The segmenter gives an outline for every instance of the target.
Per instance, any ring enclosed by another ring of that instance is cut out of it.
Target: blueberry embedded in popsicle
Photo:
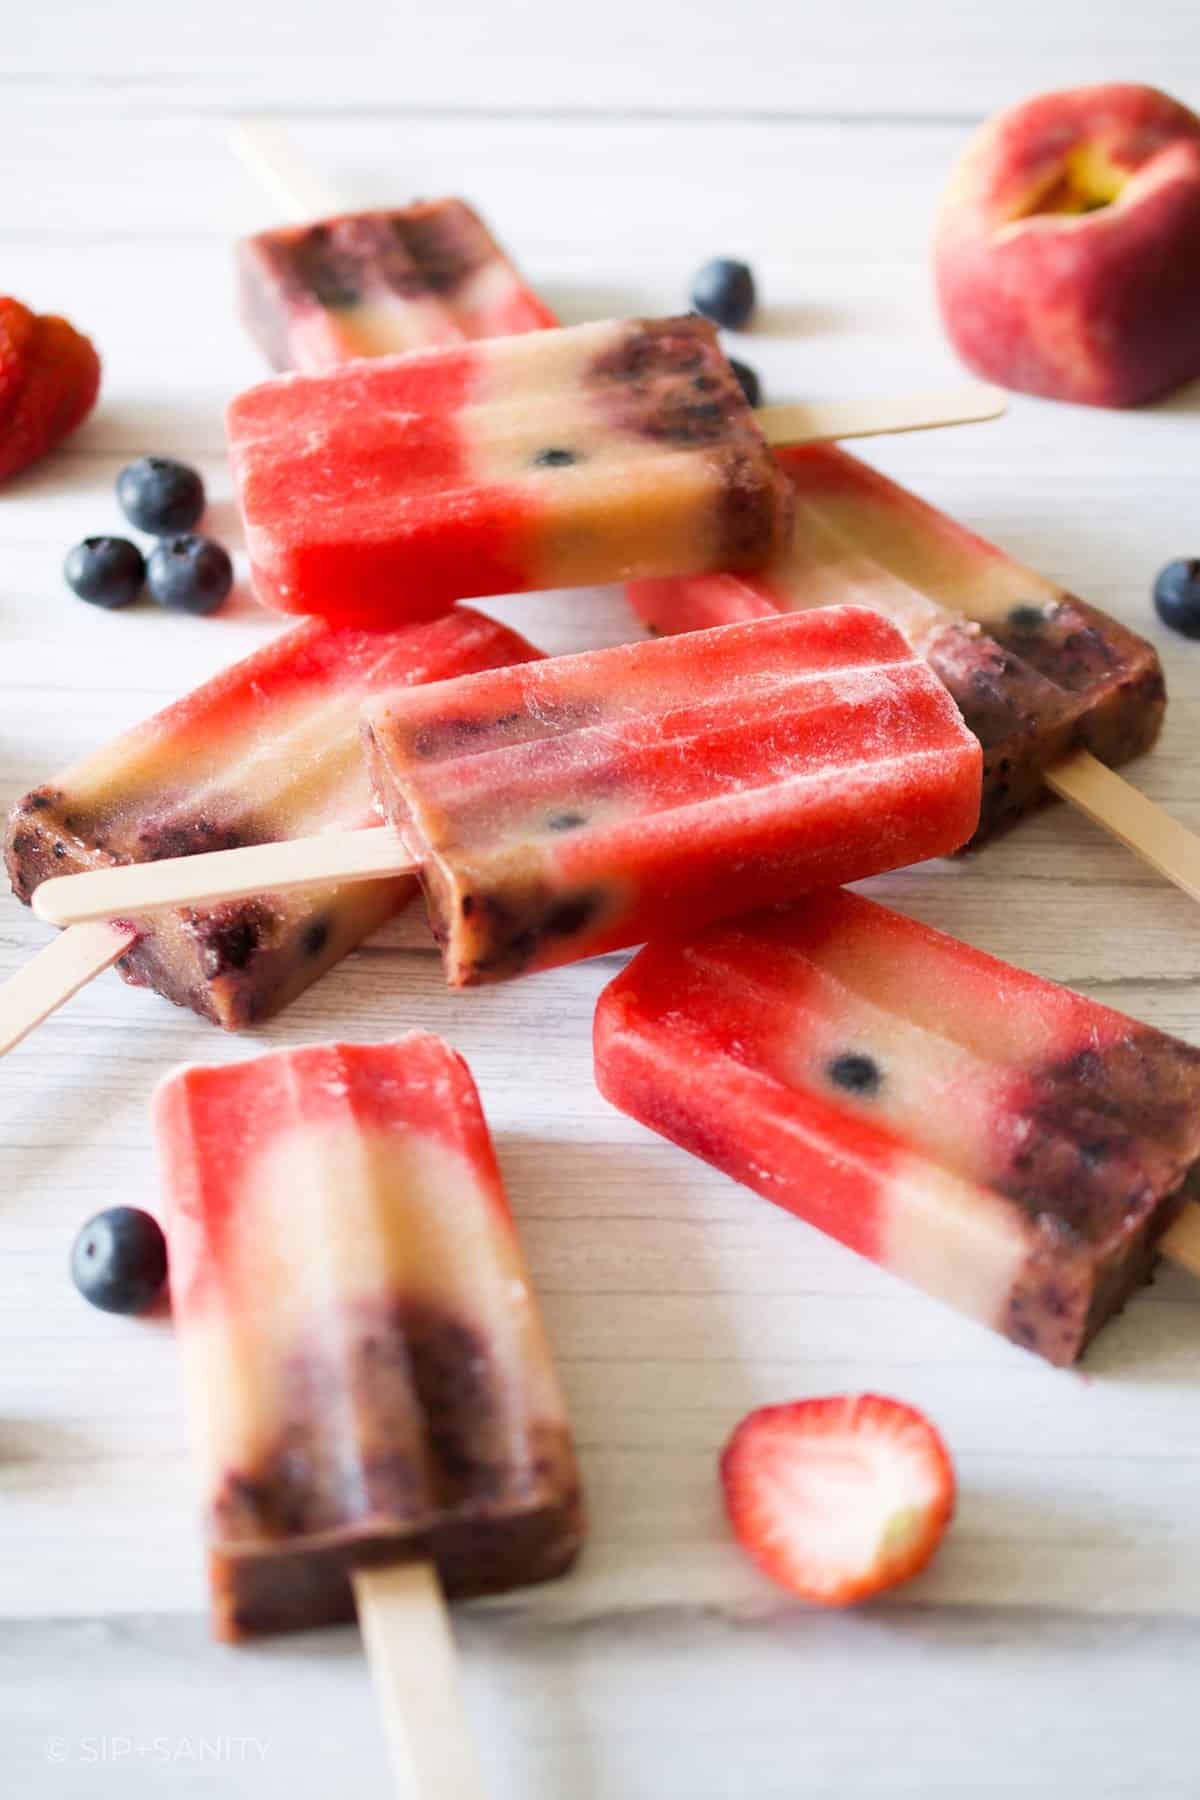
[[[347,256],[332,223],[317,223],[290,243],[292,279],[298,288],[312,297],[318,305],[336,310],[359,304],[363,297],[361,270],[355,257]]]
[[[984,754],[983,798],[976,840],[981,840],[1011,825],[1045,797],[1044,776],[1047,765],[1072,748],[1086,702],[1040,674],[1022,654],[1019,638],[1008,651],[992,637],[955,621],[933,634],[924,650],[927,661],[952,695],[969,729],[980,739]]]
[[[451,982],[458,985],[519,975],[539,958],[550,942],[557,946],[596,927],[612,903],[609,894],[598,888],[585,889],[551,898],[537,886],[525,891],[518,880],[502,896],[496,892],[481,897],[467,896],[460,904],[460,918],[473,921],[469,937],[459,938],[446,920],[443,942],[456,945],[454,966],[449,969]],[[430,913],[438,909],[433,901]]]
[[[284,1395],[277,1440],[255,1468],[228,1472],[213,1502],[213,1520],[222,1541],[316,1533],[359,1519],[387,1517],[395,1524],[425,1522],[434,1507],[448,1507],[467,1495],[511,1505],[517,1473],[505,1455],[503,1372],[496,1367],[485,1335],[469,1320],[455,1316],[421,1298],[398,1297],[389,1304],[359,1304],[341,1309],[342,1332],[332,1353],[321,1341],[292,1354],[287,1369],[291,1392]],[[313,1415],[313,1397],[344,1391],[353,1398],[353,1412],[365,1442],[392,1445],[363,1468],[356,1445],[351,1447],[353,1468],[343,1468],[336,1456],[337,1441]],[[397,1443],[396,1414],[414,1393],[428,1428],[408,1452]]]
[[[538,467],[558,468],[576,465],[581,460],[579,452],[565,447],[548,447],[537,451],[532,460]]]
[[[530,721],[524,712],[512,709],[492,715],[461,714],[432,719],[419,726],[413,733],[411,743],[412,753],[423,760],[433,761],[491,748],[515,740],[511,729],[515,726],[529,727]],[[569,728],[577,728],[600,722],[601,708],[595,703],[584,700],[555,702],[548,700],[538,705],[537,720],[545,737]]]
[[[596,892],[586,892],[569,896],[554,906],[545,916],[539,928],[543,936],[565,937],[574,935],[584,930],[599,915],[604,903],[604,896]]]
[[[204,813],[161,821],[151,820],[136,829],[134,840],[138,861],[154,861],[237,848],[252,842],[266,841],[257,833],[252,835],[243,829]]]
[[[47,785],[28,793],[14,808],[9,820],[5,840],[5,866],[15,898],[28,905],[38,884],[52,872],[61,873],[53,868],[57,850],[62,843],[60,828],[66,823],[60,818],[66,797],[61,789]]]
[[[878,1092],[883,1082],[882,1071],[874,1059],[864,1053],[848,1052],[835,1057],[828,1065],[827,1072],[832,1083],[850,1093],[868,1097]]]
[[[192,916],[188,926],[199,947],[201,969],[207,979],[215,980],[232,972],[240,973],[250,966],[263,943],[272,916],[268,907],[257,901],[233,903]]]
[[[1150,748],[1159,733],[1167,699],[1161,666],[1150,644],[1072,594],[1060,592],[1059,597],[1040,607],[1021,602],[1002,617],[981,620],[990,636],[1069,698],[1077,696],[1080,710],[1071,741],[1084,744],[1098,759],[1115,767]]]
[[[744,394],[719,346],[714,328],[695,317],[674,320],[640,321],[625,330],[619,341],[594,358],[588,368],[588,382],[594,383],[604,409],[616,427],[653,441],[690,449],[725,442],[732,430],[744,424],[748,442],[763,448],[748,415]]]
[[[391,231],[422,276],[427,291],[445,298],[485,267],[502,261],[499,249],[479,216],[462,201],[446,200],[421,203],[392,216]]]
[[[509,714],[497,719],[467,715],[454,716],[436,720],[418,729],[413,736],[412,745],[414,754],[423,759],[436,759],[473,747],[490,732],[501,731],[519,715]]]
[[[328,917],[322,916],[317,918],[304,927],[301,936],[301,952],[304,957],[311,959],[320,956],[329,942],[331,927],[331,923]]]

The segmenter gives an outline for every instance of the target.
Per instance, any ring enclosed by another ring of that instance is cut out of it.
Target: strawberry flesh
[[[727,1510],[738,1540],[772,1579],[808,1600],[831,1606],[848,1605],[910,1578],[926,1565],[942,1538],[955,1506],[955,1479],[946,1447],[933,1425],[913,1408],[893,1399],[871,1394],[814,1399],[760,1409],[741,1421],[722,1454],[721,1469]]]

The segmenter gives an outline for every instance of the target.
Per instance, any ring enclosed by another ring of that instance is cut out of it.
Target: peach
[[[960,356],[975,372],[1004,386],[1063,400],[1113,407],[1139,405],[1200,374],[1200,117],[1158,90],[1139,85],[1105,84],[1039,95],[994,117],[972,139],[952,177],[939,217],[934,251],[937,292],[945,327]]]

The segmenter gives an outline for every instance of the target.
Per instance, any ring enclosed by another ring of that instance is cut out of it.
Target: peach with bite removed
[[[935,277],[944,326],[961,357],[975,372],[1007,387],[1074,402],[1117,407],[1147,402],[1200,374],[1200,117],[1158,90],[1139,85],[1105,84],[1041,95],[999,114],[976,133],[953,174],[940,214],[935,241]]]

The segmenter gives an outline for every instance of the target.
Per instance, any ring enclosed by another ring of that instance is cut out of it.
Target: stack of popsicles
[[[457,622],[429,660],[418,636],[397,636],[374,676],[362,676],[363,640],[346,615],[415,614],[491,577],[529,581],[645,569],[658,555],[674,565],[672,578],[634,587],[639,607],[662,630],[774,611],[783,592],[808,605],[847,597],[889,614],[950,687],[986,748],[983,828],[1039,793],[1039,774],[1068,743],[1086,741],[1112,762],[1146,746],[1162,714],[1161,678],[1150,646],[1029,574],[832,449],[785,454],[777,474],[706,327],[694,319],[651,327],[596,327],[473,351],[463,339],[551,323],[477,217],[457,200],[264,234],[242,250],[243,300],[248,319],[275,362],[315,369],[362,352],[439,343],[441,353],[367,362],[251,391],[231,415],[252,529],[261,508],[266,546],[256,553],[270,598],[332,613],[319,652],[327,677],[313,675],[315,625],[246,663],[21,803],[10,825],[7,852],[14,887],[23,899],[49,874],[362,825],[369,803],[354,749],[358,718],[327,701],[481,667],[481,642],[468,626],[458,666],[450,649]],[[187,908],[126,933],[121,969],[230,1026],[265,1017],[362,937],[411,887],[372,890],[343,883],[309,888],[286,921],[270,889],[233,908]],[[697,560],[727,562],[734,514],[748,560],[770,558],[765,574],[677,576],[683,566],[646,494],[670,499],[675,532],[724,520]],[[947,599],[983,596],[993,623],[1007,596],[1023,594],[1007,611],[1027,644],[1024,659],[946,612]],[[832,563],[812,513],[840,480],[843,499],[835,525],[852,547]],[[419,446],[417,489],[386,485],[400,458]],[[495,627],[490,663],[537,654]],[[883,562],[879,546],[904,538],[900,574]],[[210,725],[230,711],[244,723],[230,738]],[[914,629],[913,616],[940,612],[943,629]],[[268,454],[279,432],[294,434],[283,461]],[[795,567],[809,557],[807,599]]]
[[[35,908],[56,923],[138,914],[182,899],[203,900],[205,919],[239,896],[310,883],[345,844],[345,881],[371,873],[390,890],[404,874],[419,873],[453,987],[522,974],[644,941],[674,929],[679,919],[709,922],[955,849],[968,839],[978,817],[981,754],[945,691],[895,628],[864,609],[831,608],[575,656],[529,662],[390,693],[365,707],[366,750],[378,802],[391,824],[363,832],[105,869],[45,882],[34,893]]]
[[[647,942],[601,999],[596,1020],[597,1077],[604,1094],[638,1120],[1051,1361],[1070,1363],[1143,1278],[1200,1195],[1200,1053],[852,895],[838,885],[979,841],[1034,805],[1074,749],[1116,766],[1155,741],[1166,698],[1152,647],[832,447],[770,452],[708,326],[693,318],[559,330],[469,207],[449,199],[262,234],[241,251],[242,311],[282,378],[243,394],[229,413],[234,467],[259,597],[312,619],[19,803],[6,854],[15,892],[55,921],[111,919],[124,935],[123,974],[229,1028],[265,1019],[422,887],[451,985],[467,986]],[[208,1500],[216,1628],[230,1637],[362,1614],[372,1636],[389,1608],[374,1582],[432,1565],[451,1594],[491,1591],[561,1572],[577,1552],[583,1519],[568,1429],[469,1072],[436,1038],[366,1049],[332,1044],[171,1077],[157,1100],[174,1291]],[[636,611],[664,638],[552,661],[509,630],[455,603],[466,596],[628,578]]]

